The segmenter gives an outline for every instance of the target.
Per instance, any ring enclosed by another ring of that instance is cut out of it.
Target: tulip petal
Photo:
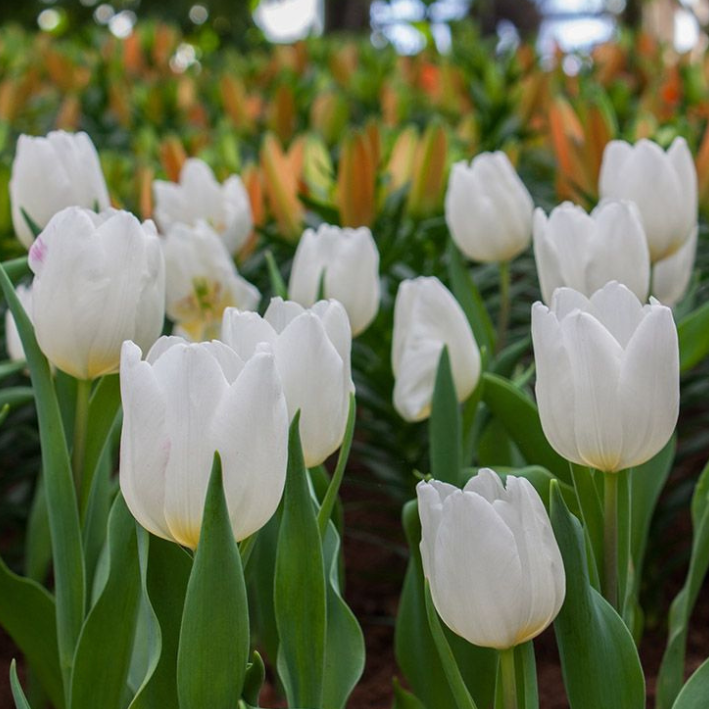
[[[680,301],[686,292],[691,278],[695,260],[698,238],[698,229],[695,225],[689,239],[682,247],[671,256],[656,263],[653,274],[653,295],[663,304],[671,307]]]
[[[643,318],[643,306],[634,293],[624,285],[616,282],[611,282],[593,294],[590,300],[592,306],[591,312],[616,340],[624,349]]]
[[[254,312],[242,311],[236,308],[227,308],[223,315],[221,339],[227,344],[245,361],[251,357],[260,343],[265,342],[273,345],[278,335],[269,322]]]

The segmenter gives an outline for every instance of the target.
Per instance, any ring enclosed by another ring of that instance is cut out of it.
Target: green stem
[[[515,659],[514,654],[515,648],[513,647],[508,649],[500,651],[500,668],[503,700],[502,707],[505,709],[518,709],[516,680]]]
[[[607,601],[618,611],[618,604],[618,474],[605,472],[604,477],[604,594]]]
[[[84,508],[83,499],[88,500],[88,494],[84,495],[84,488],[90,487],[91,481],[84,480],[84,467],[87,435],[89,406],[92,382],[88,380],[77,380],[74,437],[72,452],[72,467],[77,494],[82,502],[82,517]]]
[[[499,280],[500,306],[498,316],[498,322],[496,346],[496,353],[499,353],[504,347],[506,341],[510,312],[510,261],[503,261],[499,263]]]

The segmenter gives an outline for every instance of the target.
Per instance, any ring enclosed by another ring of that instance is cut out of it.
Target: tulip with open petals
[[[507,475],[505,488],[496,472],[482,468],[462,489],[437,481],[421,482],[416,486],[422,529],[421,551],[424,573],[429,582],[433,601],[440,616],[451,630],[475,645],[505,650],[530,640],[547,628],[559,612],[565,596],[565,576],[562,558],[546,512],[539,496],[527,479]]]
[[[149,221],[142,224],[130,213],[111,209],[98,213],[77,207],[70,207],[55,215],[33,244],[29,253],[29,265],[35,275],[32,288],[32,318],[38,343],[48,360],[59,369],[79,379],[87,380],[118,371],[122,343],[130,338],[145,348],[150,347],[160,335],[164,322],[165,268],[159,241],[154,225]]]
[[[173,225],[179,223],[195,227],[199,221],[207,222],[220,236],[230,254],[235,254],[241,249],[250,234],[253,224],[251,208],[248,195],[240,177],[232,174],[222,185],[217,181],[210,167],[200,159],[190,158],[182,165],[179,184],[158,180],[153,183],[155,199],[155,218],[162,232],[168,232]]]
[[[295,302],[273,298],[263,318],[257,314],[229,308],[224,313],[221,339],[235,350],[242,359],[250,357],[260,343],[268,343],[273,349],[277,368],[283,384],[290,420],[300,410],[300,433],[305,462],[308,468],[320,464],[341,445],[345,432],[349,408],[349,396],[354,390],[350,364],[351,332],[346,312],[338,300],[320,301],[307,310]]]
[[[406,421],[421,421],[429,416],[439,360],[444,346],[448,348],[454,384],[459,401],[464,401],[471,394],[479,379],[481,371],[480,353],[469,324],[461,307],[447,288],[436,277],[420,277],[412,280],[403,281],[399,287],[395,303],[392,353],[392,366],[395,379],[395,385],[393,397],[396,410]]]
[[[9,185],[13,225],[18,238],[28,249],[35,238],[23,214],[23,210],[39,228],[43,229],[54,215],[67,207],[76,206],[97,210],[106,210],[110,205],[108,192],[95,147],[87,134],[83,132],[73,134],[63,131],[52,131],[45,137],[20,136],[18,142]]]
[[[543,430],[552,447],[567,460],[606,472],[617,472],[646,462],[662,449],[674,431],[679,410],[679,356],[677,332],[671,310],[654,299],[644,306],[631,291],[617,282],[611,282],[588,298],[570,288],[556,289],[549,309],[538,301],[532,308],[532,333],[537,374],[536,393]]]
[[[633,145],[620,140],[610,141],[604,151],[599,180],[599,192],[601,197],[634,201],[639,210],[647,238],[651,261],[655,263],[672,255],[689,239],[697,221],[697,178],[696,169],[686,141],[682,138],[676,138],[666,152],[657,144],[644,138]]]

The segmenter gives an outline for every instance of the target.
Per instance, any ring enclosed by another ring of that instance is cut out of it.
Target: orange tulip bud
[[[350,227],[371,226],[375,217],[375,192],[376,170],[371,142],[366,134],[355,132],[346,137],[341,148],[336,194],[336,200],[340,215],[341,225]]]

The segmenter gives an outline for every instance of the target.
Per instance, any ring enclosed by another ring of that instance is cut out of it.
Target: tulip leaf
[[[20,207],[20,211],[26,225],[32,234],[34,238],[38,237],[42,231],[42,229],[32,218],[25,210],[23,207]]]
[[[680,371],[685,372],[697,365],[709,354],[709,301],[683,318],[677,326],[680,356]]]
[[[442,707],[453,707],[455,702],[429,626],[425,603],[423,570],[419,545],[421,538],[421,529],[417,502],[413,500],[405,505],[402,516],[403,524],[410,550],[410,557],[404,581],[396,623],[395,646],[397,661],[414,692],[427,709],[438,709]],[[444,628],[444,633],[471,694],[480,707],[488,707],[492,704],[495,688],[496,654],[493,650],[476,647]]]
[[[53,553],[58,645],[65,689],[68,690],[75,647],[83,624],[85,600],[85,577],[79,517],[70,461],[61,414],[48,362],[38,346],[32,325],[19,300],[4,268],[0,268],[0,285],[16,323],[30,370],[37,410],[47,497],[53,501],[48,507]]]
[[[484,373],[483,400],[495,417],[499,419],[529,465],[541,465],[565,483],[572,483],[567,463],[548,443],[543,432],[536,405],[525,393],[511,382],[494,374]]]
[[[557,483],[552,483],[551,504],[551,522],[563,558],[566,580],[566,595],[564,603],[554,623],[565,685],[570,709],[597,709],[602,706],[617,709],[643,709],[645,705],[645,690],[643,673],[633,638],[618,614],[590,584],[583,533],[580,523],[569,511],[564,502]]]
[[[657,680],[657,709],[670,709],[680,690],[683,682],[688,628],[690,618],[703,582],[709,568],[709,462],[702,472],[695,489],[692,500],[692,518],[693,536],[689,567],[684,585],[671,604],[668,625],[668,639]]]
[[[430,465],[433,478],[457,486],[461,486],[462,464],[462,440],[460,408],[454,383],[448,348],[444,345],[438,363],[429,425]]]
[[[596,476],[602,477],[601,473],[587,467],[571,463],[570,467],[579,510],[586,542],[589,575],[592,586],[597,590],[601,590],[600,578],[603,566],[604,544],[604,522],[603,501],[599,494]]]
[[[265,678],[266,672],[263,660],[258,652],[254,651],[252,655],[252,659],[247,668],[242,695],[247,704],[254,706],[258,706],[259,702],[259,697]]]
[[[480,348],[484,348],[489,352],[494,352],[495,344],[495,331],[479,291],[469,271],[464,262],[459,250],[451,240],[448,246],[448,269],[452,292],[461,306],[470,324],[477,343]]]
[[[288,297],[288,290],[279,269],[272,252],[269,250],[265,250],[265,258],[272,290],[275,297],[280,297],[286,301]]]
[[[2,265],[9,279],[14,283],[18,281],[30,273],[30,270],[27,256],[21,257],[3,262]]]
[[[26,363],[23,361],[7,361],[0,363],[0,380],[4,379],[23,370],[26,366]]]
[[[228,708],[236,706],[241,696],[250,649],[250,634],[246,591],[239,551],[232,529],[223,488],[221,458],[216,452],[206,496],[200,538],[187,588],[181,627],[177,660],[177,684],[180,709]]]
[[[396,676],[393,681],[394,699],[394,703],[392,709],[426,709],[418,698],[410,692],[402,688]]]
[[[13,640],[25,656],[43,688],[57,709],[64,706],[63,687],[58,655],[55,608],[54,598],[36,582],[13,573],[0,558],[0,624]]]
[[[71,686],[71,709],[122,709],[132,652],[140,594],[140,573],[135,523],[120,493],[112,506],[108,524],[107,546],[108,554],[108,574],[103,590],[88,615],[80,636],[75,657]]]
[[[12,387],[0,390],[0,407],[9,406],[12,408],[20,406],[30,402],[34,399],[34,390],[30,387],[17,386],[19,387]]]
[[[279,638],[277,667],[290,706],[301,706],[319,709],[323,704],[323,694],[326,653],[327,625],[327,606],[325,564],[315,511],[315,506],[309,490],[299,433],[299,412],[290,426],[288,465],[283,504],[283,509],[276,556],[274,592],[274,609]]]
[[[518,705],[519,709],[539,709],[539,702],[536,663],[533,642],[529,641],[516,647],[514,651],[515,655],[516,685],[518,693]]]
[[[672,707],[672,709],[706,709],[707,705],[707,697],[709,697],[709,660],[706,660],[692,675],[682,689]]]
[[[548,511],[550,504],[550,491],[551,483],[554,479],[559,485],[560,490],[566,503],[575,514],[578,510],[578,504],[575,491],[572,486],[560,481],[546,469],[540,466],[527,466],[520,468],[511,468],[499,467],[495,468],[495,472],[505,481],[507,476],[512,475],[518,477],[523,477],[529,481],[539,495]],[[466,480],[478,473],[478,468],[466,470]]]
[[[37,479],[28,521],[25,544],[25,572],[26,576],[40,583],[44,582],[47,576],[52,556],[51,541],[47,503],[44,480],[44,475],[40,474]]]
[[[16,662],[13,658],[10,668],[10,685],[16,709],[32,709],[24,693],[17,673]]]

